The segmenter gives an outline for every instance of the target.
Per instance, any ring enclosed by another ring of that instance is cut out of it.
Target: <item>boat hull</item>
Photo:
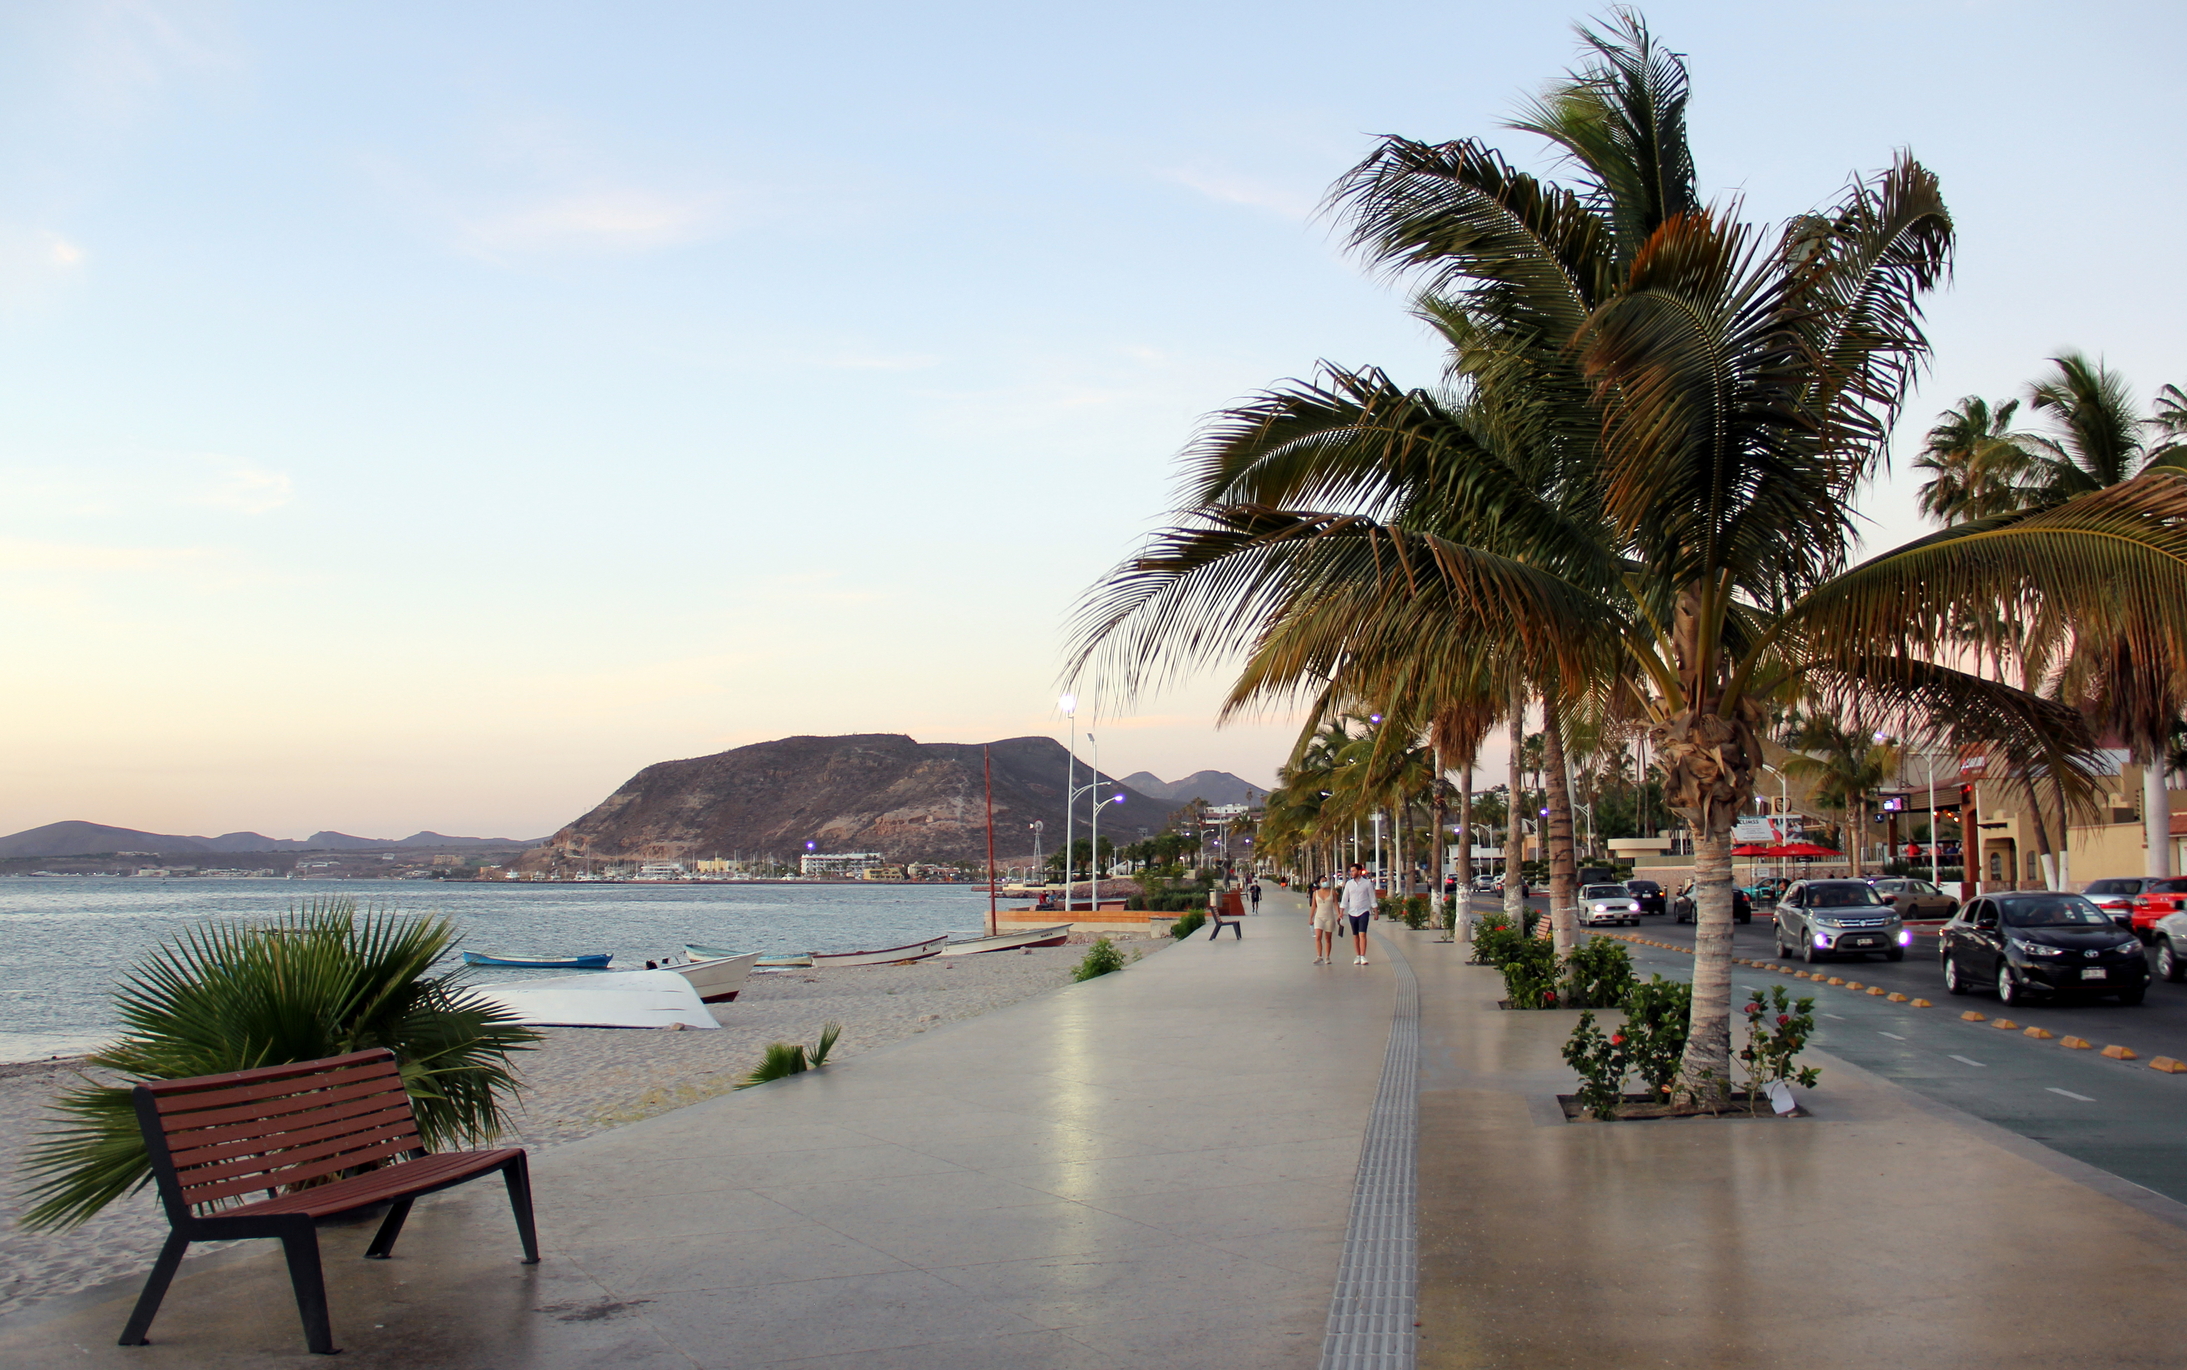
[[[760,954],[752,953],[739,956],[698,960],[691,964],[667,967],[687,981],[698,991],[702,1002],[710,1004],[734,1001],[745,985]]]
[[[1067,943],[1072,925],[1067,923],[1046,928],[1007,933],[949,944],[938,953],[944,958],[1026,948],[1059,946]]]
[[[754,965],[758,970],[769,970],[812,967],[812,955],[805,953],[771,956],[759,956]],[[741,954],[728,949],[699,944],[685,944],[683,949],[687,957],[695,961],[719,960],[732,958]]]
[[[606,969],[612,960],[612,954],[592,954],[569,957],[532,957],[516,955],[499,956],[486,953],[466,951],[461,954],[465,963],[471,965],[508,968],[563,969]]]
[[[613,972],[476,986],[474,991],[481,998],[513,1014],[521,1024],[543,1026],[715,1029],[719,1027],[691,982],[670,970]]]
[[[888,964],[925,959],[939,954],[948,941],[947,934],[893,948],[841,953],[812,953],[812,963],[816,968],[841,968]]]

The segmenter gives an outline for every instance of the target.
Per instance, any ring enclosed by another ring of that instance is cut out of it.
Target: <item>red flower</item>
[[[1783,1027],[1789,1024],[1789,1016],[1784,1014],[1779,1014],[1776,1020],[1778,1026]]]
[[[1625,1039],[1622,1033],[1614,1034],[1609,1039],[1612,1045],[1622,1045]]]
[[[1761,1011],[1763,1006],[1758,1002],[1751,1002],[1746,1006],[1745,1011],[1751,1015],[1757,1014]]]

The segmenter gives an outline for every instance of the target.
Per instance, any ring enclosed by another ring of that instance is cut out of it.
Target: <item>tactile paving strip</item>
[[[1415,1365],[1417,1140],[1419,1015],[1417,979],[1401,953],[1378,935],[1375,940],[1392,963],[1399,984],[1383,1072],[1363,1143],[1342,1255],[1325,1331],[1321,1370],[1408,1370]]]

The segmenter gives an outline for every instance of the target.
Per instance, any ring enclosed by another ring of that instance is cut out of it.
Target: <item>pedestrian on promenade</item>
[[[1377,904],[1377,892],[1374,882],[1366,874],[1363,864],[1354,863],[1342,889],[1339,905],[1349,921],[1355,945],[1355,965],[1367,965],[1366,946],[1368,925]]]
[[[1257,915],[1262,896],[1262,886],[1256,877],[1250,884],[1247,891],[1252,913]]]
[[[1311,890],[1311,913],[1310,922],[1315,938],[1317,964],[1332,964],[1335,937],[1343,925],[1344,919],[1338,907],[1338,894],[1329,877],[1322,877]]]

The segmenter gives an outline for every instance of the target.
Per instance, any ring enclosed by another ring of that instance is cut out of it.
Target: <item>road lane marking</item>
[[[1951,1058],[1971,1066],[1986,1068],[1986,1064],[1957,1054],[1951,1054]]]
[[[1903,1042],[1907,1039],[1897,1034],[1888,1032],[1879,1032],[1880,1035]]]
[[[1825,1012],[1822,1016],[1840,1021],[1846,1021],[1842,1016]]]
[[[2094,1098],[2056,1087],[2046,1087],[2048,1092],[2083,1102],[2095,1102]]]

